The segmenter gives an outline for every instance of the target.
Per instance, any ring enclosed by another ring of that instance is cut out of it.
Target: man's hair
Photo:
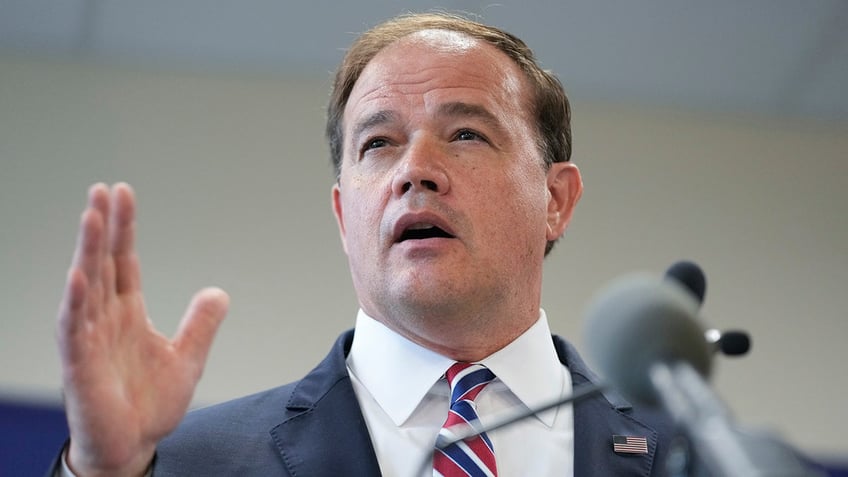
[[[530,101],[531,115],[536,121],[538,146],[546,169],[554,162],[566,162],[570,160],[572,140],[570,125],[571,114],[569,101],[559,80],[551,73],[542,69],[537,63],[533,53],[523,41],[515,36],[502,30],[454,14],[433,13],[406,14],[380,24],[364,33],[355,41],[347,52],[336,74],[327,113],[326,134],[335,175],[337,180],[341,172],[344,145],[343,128],[343,113],[354,85],[369,62],[387,46],[408,35],[425,30],[446,30],[464,34],[492,45],[504,53],[518,65],[528,80],[531,96]],[[554,242],[549,240],[545,253],[549,252]]]

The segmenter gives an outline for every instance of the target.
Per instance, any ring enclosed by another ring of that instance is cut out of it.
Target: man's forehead
[[[403,101],[424,101],[430,108],[424,104],[416,105],[416,112],[429,111],[433,118],[462,117],[474,117],[500,129],[512,120],[503,117],[497,105],[514,105],[512,121],[521,117],[527,120],[525,104],[515,105],[515,101],[523,102],[526,97],[526,78],[512,59],[495,45],[466,33],[443,29],[425,29],[403,36],[384,47],[367,62],[354,84],[346,102],[341,123],[347,142],[371,127],[408,120],[397,108],[404,108],[393,102],[399,98]],[[434,68],[450,68],[433,76],[418,76],[424,71],[430,71]],[[485,90],[485,94],[473,93]]]
[[[388,44],[367,61],[354,83],[345,105],[345,112],[349,111],[352,105],[364,97],[370,100],[382,97],[384,88],[402,85],[405,81],[414,88],[418,79],[414,77],[421,71],[420,67],[429,67],[444,61],[443,65],[454,69],[457,61],[463,66],[468,59],[475,58],[479,66],[466,71],[467,82],[474,86],[479,86],[480,79],[491,87],[497,86],[509,90],[510,94],[520,94],[523,76],[520,71],[510,71],[515,65],[504,66],[506,62],[513,62],[510,58],[496,47],[483,40],[473,37],[466,33],[443,29],[425,29],[408,34]],[[478,85],[474,85],[476,78]]]

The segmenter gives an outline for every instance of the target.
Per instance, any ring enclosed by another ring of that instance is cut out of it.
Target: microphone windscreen
[[[696,299],[698,304],[702,304],[705,298],[706,284],[706,278],[701,268],[693,262],[689,261],[678,261],[668,268],[665,274],[666,277],[676,281],[692,294]]]
[[[679,286],[649,275],[637,274],[618,278],[597,294],[587,309],[585,329],[585,342],[588,354],[601,373],[624,395],[630,399],[650,404],[657,404],[657,398],[649,377],[650,369],[654,363],[683,361],[688,363],[705,377],[710,373],[712,351],[704,337],[704,330],[697,320],[698,304],[691,295]]]
[[[738,356],[746,354],[750,349],[751,344],[749,334],[743,331],[735,331],[730,330],[722,332],[722,333],[718,343],[722,353],[729,356]]]

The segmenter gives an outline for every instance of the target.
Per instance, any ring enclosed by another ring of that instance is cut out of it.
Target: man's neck
[[[372,317],[397,333],[415,343],[439,354],[458,361],[473,362],[482,360],[506,346],[527,330],[539,319],[539,308],[537,304],[531,309],[520,312],[495,314],[491,313],[470,313],[459,316],[455,314],[448,316],[439,315],[423,316],[419,314],[409,314],[401,316],[397,314],[388,315],[374,314],[365,310]]]

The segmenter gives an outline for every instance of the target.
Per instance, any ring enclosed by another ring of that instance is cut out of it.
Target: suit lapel
[[[328,356],[296,386],[286,406],[285,419],[269,431],[290,474],[319,477],[344,475],[373,476],[381,475],[369,434],[347,372],[345,360],[352,341],[353,331],[348,331],[339,338]],[[657,432],[634,418],[631,414],[632,406],[614,393],[606,393],[574,404],[574,476],[579,477],[600,475],[631,476],[651,476],[657,448]],[[569,343],[555,336],[554,343],[560,360],[570,371],[574,388],[598,381]],[[646,437],[649,452],[642,454],[620,454],[613,451],[613,435]]]
[[[633,418],[631,414],[632,406],[617,394],[609,392],[579,402],[574,405],[574,477],[602,475],[629,476],[647,476],[651,474],[657,448],[657,432]],[[569,343],[555,336],[554,343],[561,362],[567,366],[571,374],[574,388],[599,381]],[[613,451],[613,435],[645,437],[647,441],[648,452],[641,454],[617,453]]]
[[[349,330],[339,338],[328,356],[296,386],[286,406],[285,420],[271,429],[270,433],[291,475],[326,476],[350,475],[365,476],[380,476],[380,470],[368,431],[346,369],[345,358],[352,341],[353,333]]]

